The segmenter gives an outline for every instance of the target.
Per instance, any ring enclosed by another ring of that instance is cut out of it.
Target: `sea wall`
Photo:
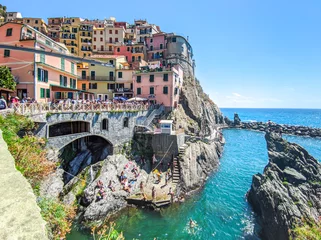
[[[41,218],[40,209],[37,204],[36,199],[30,184],[28,182],[23,176],[15,167],[15,163],[14,159],[10,153],[7,145],[2,136],[2,131],[0,130],[0,192],[1,199],[0,204],[0,239],[6,240],[7,239],[40,239],[38,240],[48,239],[45,226],[46,222]]]
[[[230,121],[229,119],[225,118],[225,122],[227,123],[230,128],[235,128],[251,130],[262,131],[267,131],[267,130],[284,134],[294,135],[301,136],[317,137],[321,137],[321,129],[319,128],[315,128],[303,126],[289,125],[283,124],[279,124],[272,122],[241,122],[241,121],[236,113],[236,116],[234,116],[234,121]]]

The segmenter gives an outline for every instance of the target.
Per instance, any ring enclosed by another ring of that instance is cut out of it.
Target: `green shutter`
[[[46,98],[50,98],[50,89],[46,89]]]
[[[65,70],[65,59],[63,58],[61,58],[61,69],[64,70]]]
[[[40,61],[41,63],[45,63],[45,54],[40,54]]]
[[[45,98],[45,89],[44,88],[40,88],[40,98]]]
[[[64,76],[60,75],[60,86],[63,86],[63,77]]]
[[[46,69],[44,72],[44,79],[47,84],[48,81],[48,72]]]
[[[74,87],[73,86],[73,82],[71,77],[70,79],[70,88]]]
[[[37,70],[38,81],[42,80],[41,79],[41,70],[39,67]]]
[[[71,63],[71,71],[73,75],[74,73],[74,63]]]

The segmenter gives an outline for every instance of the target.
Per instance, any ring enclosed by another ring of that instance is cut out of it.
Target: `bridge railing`
[[[60,103],[56,104],[52,103],[17,103],[12,106],[15,113],[22,115],[31,115],[44,113],[75,112],[115,112],[142,111],[150,109],[148,105],[140,104],[116,103],[118,104],[110,103],[69,103]]]

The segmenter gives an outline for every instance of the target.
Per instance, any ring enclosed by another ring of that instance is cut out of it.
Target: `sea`
[[[219,168],[211,175],[203,189],[183,203],[175,205],[157,212],[141,209],[128,209],[123,211],[115,221],[116,229],[122,231],[126,239],[152,240],[201,239],[233,240],[238,239],[260,239],[258,233],[260,228],[251,207],[246,200],[246,193],[250,188],[253,174],[261,173],[268,162],[266,143],[264,133],[246,130],[227,129],[222,131],[226,140]],[[233,120],[234,113],[238,113],[242,121],[258,121],[265,122],[269,120],[277,123],[315,127],[321,128],[321,109],[238,109],[225,108],[221,109],[223,115]],[[313,156],[320,161],[321,157],[321,139],[284,135],[288,141],[297,143],[303,147]],[[66,239],[72,240],[93,239],[90,235],[75,226]],[[198,225],[191,230],[188,225],[189,219],[193,219]]]

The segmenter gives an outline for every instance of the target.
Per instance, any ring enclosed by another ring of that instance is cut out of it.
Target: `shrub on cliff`
[[[321,223],[317,223],[310,221],[303,220],[301,225],[296,226],[291,232],[292,237],[289,239],[299,239],[310,240],[321,239]]]
[[[13,156],[15,160],[16,167],[29,181],[34,189],[38,187],[37,186],[42,179],[54,170],[55,164],[51,162],[46,159],[46,152],[44,148],[45,144],[45,140],[41,138],[36,137],[30,134],[26,134],[20,138],[18,135],[19,134],[32,131],[35,126],[33,122],[29,118],[13,114],[11,114],[4,117],[0,116],[0,128],[2,129],[3,133],[4,140],[7,142],[9,150]]]

